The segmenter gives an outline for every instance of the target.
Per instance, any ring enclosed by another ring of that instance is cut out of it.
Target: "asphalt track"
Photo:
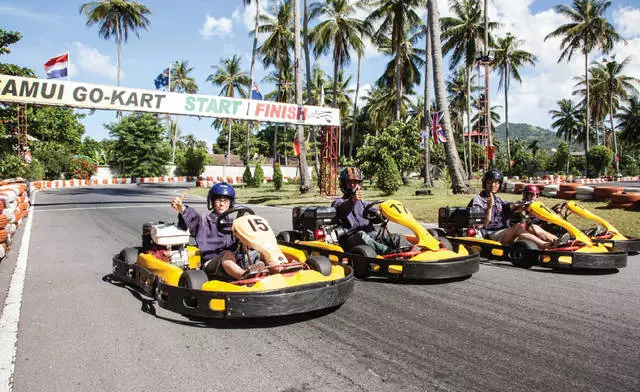
[[[352,297],[339,309],[301,316],[252,321],[214,321],[192,320],[158,307],[152,300],[109,280],[112,255],[125,246],[139,246],[142,224],[149,221],[176,221],[168,201],[182,190],[179,186],[148,184],[50,190],[37,192],[17,341],[13,391],[251,391],[502,391],[640,391],[640,256],[631,257],[628,267],[616,272],[593,274],[518,269],[506,264],[484,262],[473,278],[443,283],[391,283],[383,281],[357,281]],[[256,213],[265,216],[276,231],[290,228],[290,210],[255,206]],[[19,234],[8,256],[0,265],[0,285],[7,289],[15,265],[20,242]],[[186,202],[201,211],[207,210],[204,200],[187,197]]]

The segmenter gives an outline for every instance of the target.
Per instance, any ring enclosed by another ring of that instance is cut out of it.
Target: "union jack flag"
[[[432,127],[432,131],[433,139],[435,144],[444,143],[448,142],[441,125],[441,122],[444,115],[444,111],[439,111],[441,112],[431,113]]]

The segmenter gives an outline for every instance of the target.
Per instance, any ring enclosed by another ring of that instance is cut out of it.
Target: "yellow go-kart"
[[[480,252],[481,256],[490,259],[508,261],[519,267],[528,268],[535,266],[554,268],[599,269],[607,270],[621,268],[627,266],[627,253],[618,251],[613,251],[599,243],[595,243],[584,233],[540,202],[537,201],[523,205],[526,217],[524,221],[518,224],[530,225],[533,217],[537,218],[549,224],[556,225],[570,235],[570,239],[563,243],[551,248],[539,249],[533,242],[526,240],[516,240],[510,245],[503,245],[499,242],[483,238],[483,230],[479,228],[484,219],[484,212],[475,208],[453,207],[442,207],[439,211],[439,226],[447,236],[452,243],[464,244]]]
[[[612,250],[624,251],[631,254],[636,254],[640,252],[640,238],[630,238],[624,235],[615,227],[610,223],[601,217],[593,213],[574,201],[567,201],[556,205],[551,209],[567,220],[572,213],[597,223],[588,229],[583,231],[594,243],[603,245]]]
[[[352,266],[356,277],[361,278],[372,276],[409,279],[449,279],[469,276],[479,270],[479,257],[477,253],[470,253],[465,246],[457,244],[453,245],[444,237],[435,237],[417,221],[401,202],[394,200],[372,202],[363,210],[364,217],[379,225],[377,236],[389,235],[388,222],[395,222],[411,230],[412,234],[403,235],[412,246],[392,250],[389,254],[378,255],[372,247],[365,245],[349,247],[345,239],[345,230],[336,222],[336,210],[331,207],[297,207],[292,210],[293,230],[278,233],[279,244],[302,250],[309,255],[326,255],[336,264],[348,264]]]
[[[239,241],[238,253],[247,255],[253,250],[259,252],[259,259],[272,266],[264,268],[251,278],[228,282],[215,279],[211,280],[200,266],[200,252],[196,247],[188,245],[190,232],[178,229],[175,225],[145,224],[143,228],[143,246],[139,248],[125,248],[113,257],[113,274],[118,280],[135,285],[146,294],[155,298],[160,306],[184,315],[215,318],[250,318],[288,315],[335,307],[343,304],[352,292],[354,282],[352,269],[348,266],[334,265],[324,256],[307,257],[303,251],[279,245],[267,221],[245,206],[229,209],[218,218],[218,231],[231,232]],[[238,217],[229,224],[227,218],[236,213]]]

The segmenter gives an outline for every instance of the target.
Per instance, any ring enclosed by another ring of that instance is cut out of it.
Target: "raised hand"
[[[178,213],[182,213],[184,209],[183,200],[185,196],[186,192],[186,190],[180,197],[176,197],[172,200],[171,205],[171,207],[177,211]]]

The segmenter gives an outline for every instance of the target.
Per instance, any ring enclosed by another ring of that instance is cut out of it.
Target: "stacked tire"
[[[637,210],[640,205],[640,193],[616,193],[611,195],[610,201],[608,205],[609,208],[619,208],[631,210]]]
[[[594,200],[602,202],[606,202],[612,199],[612,195],[623,193],[624,189],[623,187],[609,186],[599,186],[594,189]]]
[[[594,188],[589,186],[580,186],[576,188],[576,192],[575,197],[578,200],[593,200],[594,198]]]
[[[12,239],[19,225],[28,214],[30,202],[29,197],[30,192],[27,185],[24,180],[18,179],[0,181],[0,259],[5,257],[8,249],[12,243]]]
[[[547,197],[556,197],[559,187],[557,184],[548,184],[550,185],[545,185],[544,189],[540,192],[542,192],[542,196]]]
[[[577,192],[576,189],[577,189],[579,185],[575,183],[564,183],[559,185],[559,189],[556,195],[556,198],[559,198],[567,200],[571,200],[575,198]]]

